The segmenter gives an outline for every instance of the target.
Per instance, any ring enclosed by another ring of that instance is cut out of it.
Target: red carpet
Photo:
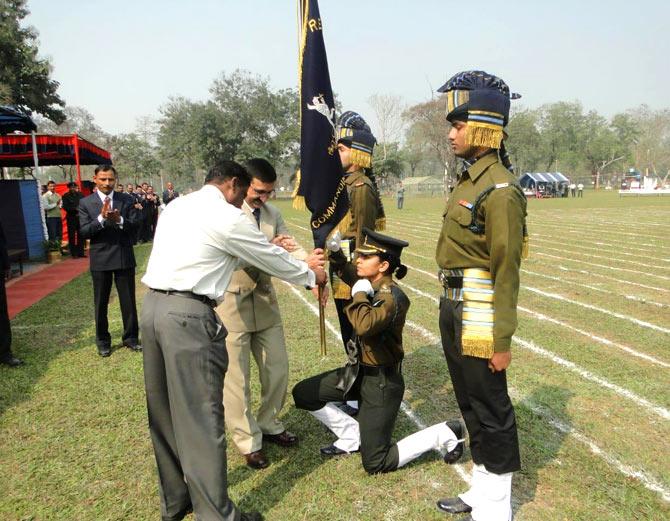
[[[48,265],[39,270],[23,276],[15,281],[9,281],[6,289],[8,302],[9,318],[12,319],[19,313],[55,291],[76,277],[89,269],[89,258],[69,259]]]

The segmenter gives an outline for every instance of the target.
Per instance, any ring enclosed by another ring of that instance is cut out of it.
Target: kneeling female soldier
[[[400,261],[401,250],[409,244],[364,228],[364,242],[356,248],[357,257],[354,265],[348,262],[340,251],[331,251],[330,260],[338,276],[352,287],[353,301],[344,309],[354,329],[355,337],[348,343],[347,352],[349,359],[345,367],[317,375],[299,382],[292,391],[296,407],[307,410],[339,437],[333,444],[321,449],[323,456],[333,456],[360,451],[364,468],[370,474],[393,471],[432,449],[446,449],[445,462],[454,463],[463,453],[461,422],[440,423],[413,434],[394,444],[390,440],[405,388],[401,368],[403,356],[402,332],[410,301],[392,278],[393,273],[399,280],[405,276],[407,269]],[[356,420],[330,402],[359,399],[360,409]],[[340,241],[333,241],[335,250]]]

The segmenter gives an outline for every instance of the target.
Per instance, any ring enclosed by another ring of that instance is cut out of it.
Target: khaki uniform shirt
[[[239,332],[254,332],[263,330],[281,323],[281,317],[275,292],[270,276],[254,267],[249,267],[235,271],[226,290],[223,302],[217,307],[217,311],[228,331]],[[278,209],[267,203],[261,207],[260,218],[260,230],[266,237],[270,241],[279,234],[291,235]],[[290,254],[300,260],[304,260],[308,255],[301,247]],[[256,225],[256,221],[249,206],[244,202],[242,209]]]
[[[395,364],[403,360],[404,354],[402,340],[402,333],[406,317],[410,304],[409,300],[389,275],[373,283],[374,294],[371,300],[365,292],[359,292],[354,295],[351,303],[345,309],[346,314],[352,325],[354,330],[360,341],[360,362],[365,365],[376,366],[386,366]]]
[[[363,228],[374,230],[377,217],[377,198],[372,182],[362,169],[346,176],[345,181],[349,197],[350,209],[337,227],[343,239],[355,239],[351,251],[363,241]],[[340,280],[336,278],[331,278],[333,289],[333,298],[347,300],[351,298],[350,288]]]
[[[436,253],[437,264],[443,269],[478,268],[490,271],[493,280],[494,298],[494,351],[499,352],[509,351],[513,334],[517,326],[517,316],[516,311],[519,286],[519,274],[523,240],[523,230],[526,212],[526,199],[512,186],[494,189],[481,205],[477,217],[477,222],[485,224],[485,234],[478,235],[468,229],[472,217],[470,209],[463,205],[473,204],[480,193],[492,185],[516,182],[516,177],[503,166],[494,152],[482,157],[461,175],[447,203]]]
[[[351,219],[345,229],[341,231],[343,238],[351,238],[355,239],[355,246],[361,245],[363,238],[363,231],[364,226],[374,231],[377,217],[377,201],[374,187],[371,180],[366,175],[362,169],[345,177],[350,203],[350,208],[349,212]]]

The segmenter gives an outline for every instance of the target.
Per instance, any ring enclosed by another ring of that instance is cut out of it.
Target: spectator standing
[[[15,357],[11,350],[11,342],[12,338],[10,321],[8,313],[8,307],[5,283],[5,279],[8,278],[11,265],[8,256],[7,242],[5,237],[3,228],[0,222],[0,364],[15,367],[22,365],[23,361]]]
[[[570,191],[571,195],[573,198],[576,197],[576,184],[573,182],[571,182],[569,186]]]
[[[134,351],[142,351],[139,342],[139,330],[135,296],[135,268],[136,264],[133,249],[133,235],[139,215],[129,194],[113,192],[117,177],[116,170],[110,164],[96,167],[93,179],[98,191],[82,199],[79,206],[80,231],[83,239],[90,239],[90,269],[93,282],[96,332],[96,343],[100,357],[108,357],[111,353],[111,338],[108,328],[107,314],[112,281],[115,283],[120,304],[124,330],[122,339],[123,345]]]
[[[148,221],[147,240],[152,241],[154,236],[158,218],[159,210],[161,204],[160,199],[154,192],[153,186],[147,186],[147,193]]]
[[[79,212],[78,214],[79,203],[83,197],[75,181],[68,183],[68,192],[63,195],[62,200],[62,207],[66,214],[66,218],[68,238],[68,247],[72,258],[85,257],[84,250],[84,242],[80,236],[79,223]]]
[[[55,192],[55,182],[51,180],[47,184],[46,191],[42,196],[42,200],[45,211],[46,223],[48,233],[49,241],[57,241],[60,250],[60,243],[62,236],[62,225],[61,202],[61,197]]]
[[[583,183],[580,182],[577,186],[577,190],[578,196],[579,198],[583,198],[583,193],[584,187]]]
[[[405,190],[403,186],[401,184],[397,191],[397,209],[401,209],[403,208],[404,200],[404,194]]]
[[[175,199],[179,197],[179,193],[174,190],[173,182],[168,182],[166,186],[166,190],[164,190],[163,195],[163,204],[166,205],[173,201]]]

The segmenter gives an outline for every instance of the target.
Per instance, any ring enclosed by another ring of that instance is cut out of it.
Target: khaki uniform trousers
[[[278,434],[286,430],[278,416],[285,402],[288,383],[288,357],[286,349],[283,328],[280,323],[263,330],[252,332],[240,332],[230,331],[226,340],[229,361],[229,365],[224,384],[224,403],[226,424],[239,451],[244,455],[262,449],[262,434]],[[261,388],[260,404],[257,414],[253,414],[251,403],[250,374],[250,365],[251,355],[255,359],[258,369]]]

